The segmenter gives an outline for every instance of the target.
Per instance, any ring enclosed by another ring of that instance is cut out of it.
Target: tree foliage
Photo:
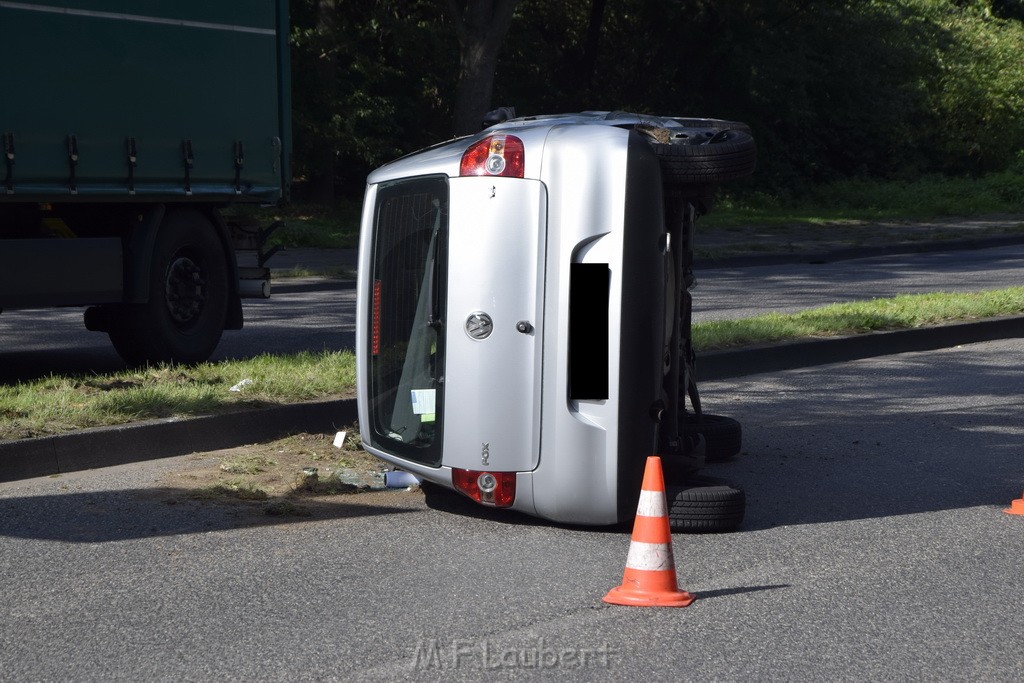
[[[623,110],[736,119],[751,124],[760,148],[760,170],[754,182],[796,192],[819,182],[852,177],[908,178],[924,173],[981,173],[1008,168],[1024,148],[1024,0],[779,0],[771,4],[749,0],[589,0],[519,0],[502,47],[487,54],[483,71],[494,73],[492,106],[513,105],[521,115],[587,110]],[[447,137],[454,131],[470,132],[483,104],[474,104],[458,123],[453,118],[466,79],[465,56],[473,38],[485,39],[488,27],[503,31],[501,9],[511,9],[512,0],[293,0],[297,169],[308,177],[328,176],[357,193],[367,171],[393,157]]]
[[[292,70],[296,177],[307,180],[316,199],[331,198],[335,184],[351,194],[361,192],[367,171],[400,155],[437,141],[439,133],[448,129],[451,112],[450,94],[454,88],[458,62],[458,43],[443,14],[444,0],[291,0]]]

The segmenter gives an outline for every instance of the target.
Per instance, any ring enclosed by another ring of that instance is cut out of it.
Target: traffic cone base
[[[1003,510],[1005,513],[1015,515],[1024,515],[1024,495],[1020,499],[1016,499],[1011,502],[1011,507]]]
[[[678,589],[655,593],[628,588],[624,585],[612,588],[602,600],[606,603],[625,606],[648,606],[685,607],[695,601],[696,597],[688,592]]]
[[[695,596],[678,588],[674,558],[672,549],[664,481],[660,458],[654,455],[647,459],[644,478],[622,584],[610,590],[603,599],[606,603],[627,606],[649,606],[684,607],[695,601]]]

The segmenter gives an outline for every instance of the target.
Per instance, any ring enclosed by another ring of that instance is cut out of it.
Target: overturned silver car
[[[362,218],[358,283],[357,334],[359,420],[365,450],[434,484],[457,490],[482,504],[513,509],[557,522],[602,525],[628,520],[634,515],[646,456],[659,453],[665,461],[673,523],[686,529],[716,531],[735,527],[743,517],[742,491],[694,477],[707,454],[690,348],[690,288],[694,221],[708,208],[716,184],[751,174],[757,157],[753,139],[744,124],[708,119],[645,116],[618,112],[587,113],[512,119],[390,163],[369,175]],[[693,488],[722,489],[719,496],[686,496]]]

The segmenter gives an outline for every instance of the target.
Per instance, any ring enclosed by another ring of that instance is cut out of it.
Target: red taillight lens
[[[373,284],[372,303],[372,330],[371,349],[372,355],[378,355],[380,351],[381,308],[381,288],[382,284],[380,280],[374,280]]]
[[[452,469],[452,476],[453,483],[457,489],[477,502],[498,507],[507,507],[512,505],[515,499],[516,473],[512,472],[487,472],[457,469]]]
[[[517,137],[510,135],[493,135],[474,143],[463,155],[460,166],[460,176],[495,176],[524,178],[524,143]]]

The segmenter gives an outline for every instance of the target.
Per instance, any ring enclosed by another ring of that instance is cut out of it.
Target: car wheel
[[[750,134],[751,130],[748,124],[741,122],[709,118],[697,118],[673,117],[672,120],[685,128],[709,128],[719,130],[738,130]]]
[[[683,486],[666,486],[670,526],[672,530],[685,533],[721,533],[735,530],[742,523],[745,513],[745,492],[721,479],[704,476],[691,476]]]
[[[707,414],[702,414],[700,418],[691,413],[687,413],[683,422],[684,431],[693,434],[703,436],[705,441],[705,459],[709,462],[719,462],[730,459],[739,453],[742,447],[742,426],[737,420],[723,416]]]
[[[148,303],[121,306],[108,332],[116,351],[128,362],[133,364],[166,362],[195,363],[207,360],[219,342],[225,323],[229,297],[229,277],[225,251],[213,224],[199,212],[187,210],[169,214],[159,229],[154,247],[150,275],[150,294]]]
[[[684,137],[674,137],[682,133],[672,133],[673,137],[661,141],[652,138],[651,144],[660,160],[663,182],[670,187],[693,185],[704,186],[745,177],[752,173],[756,165],[756,146],[752,136],[748,131],[728,129],[716,131],[709,128]]]

